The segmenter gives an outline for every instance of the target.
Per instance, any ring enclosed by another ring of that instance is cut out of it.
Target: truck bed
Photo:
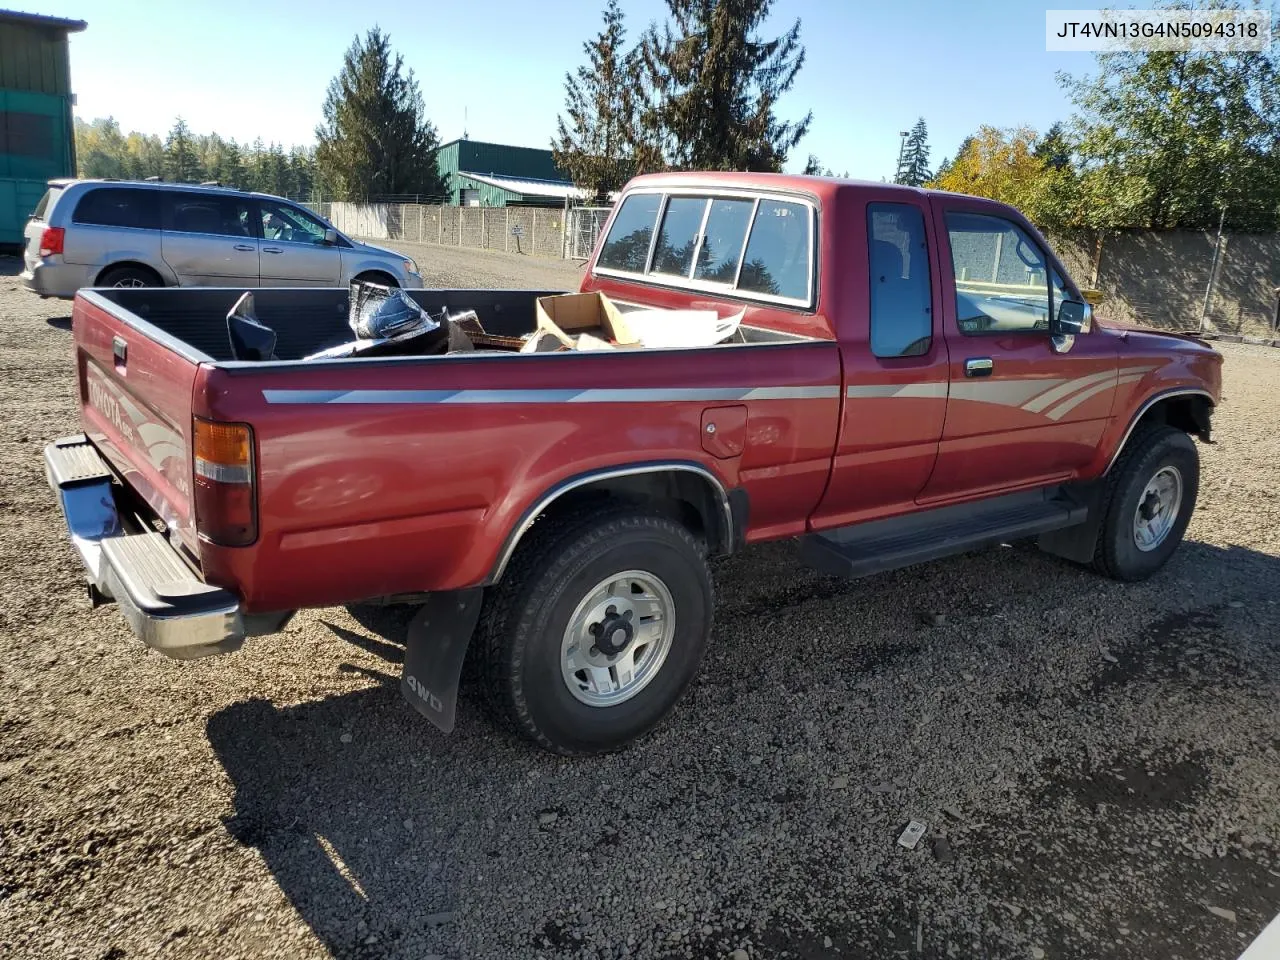
[[[229,288],[122,288],[95,291],[106,300],[159,329],[187,348],[186,353],[197,361],[232,362],[225,317],[245,289]],[[316,352],[351,340],[353,335],[348,323],[348,291],[338,288],[256,288],[252,290],[258,319],[277,332],[276,356],[282,361],[299,360]],[[505,336],[521,336],[535,330],[535,303],[538,298],[564,293],[560,291],[448,289],[406,291],[412,299],[436,317],[443,311],[474,310],[488,333]],[[745,324],[742,329],[744,342],[802,341],[806,338]],[[623,312],[641,305],[620,303]]]
[[[841,364],[836,342],[768,330],[745,323],[743,341],[704,348],[535,353],[480,351],[424,357],[349,358],[301,361],[309,353],[348,340],[347,291],[340,289],[255,289],[255,312],[278,333],[277,362],[231,361],[224,317],[243,289],[84,290],[77,298],[73,316],[84,433],[125,487],[133,491],[205,581],[235,593],[245,614],[328,605],[407,593],[442,591],[488,581],[502,568],[504,545],[552,491],[623,464],[700,475],[711,496],[727,509],[729,494],[750,477],[755,489],[743,534],[750,540],[799,534],[826,486],[841,405]],[[193,499],[193,424],[200,420],[250,426],[257,539],[247,546],[223,546],[202,535]],[[516,335],[533,330],[537,291],[448,290],[411,292],[430,311],[474,309],[489,332]]]

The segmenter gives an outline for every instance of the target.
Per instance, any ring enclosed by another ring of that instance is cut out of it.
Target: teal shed
[[[47,180],[75,175],[75,154],[68,35],[85,29],[86,22],[0,9],[0,245],[21,243],[24,224],[46,189]]]

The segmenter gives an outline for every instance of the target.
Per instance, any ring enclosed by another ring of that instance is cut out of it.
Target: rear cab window
[[[594,266],[598,273],[744,298],[805,307],[813,306],[815,211],[809,201],[753,194],[719,194],[710,190],[696,193],[638,192],[624,197]]]
[[[119,187],[97,187],[83,194],[77,203],[72,219],[74,224],[159,230],[161,223],[159,191],[146,189]]]

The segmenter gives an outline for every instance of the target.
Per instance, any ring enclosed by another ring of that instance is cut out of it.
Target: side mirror
[[[336,230],[331,228],[325,230],[323,243],[332,246],[337,245],[338,241],[338,234]]]
[[[1049,330],[1053,347],[1057,352],[1064,353],[1071,349],[1076,335],[1090,332],[1092,325],[1092,306],[1086,302],[1066,300],[1061,303],[1057,314],[1050,321]]]

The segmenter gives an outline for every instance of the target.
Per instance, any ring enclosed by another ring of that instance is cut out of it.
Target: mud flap
[[[414,616],[409,625],[400,691],[410,704],[445,734],[454,729],[458,687],[465,654],[480,614],[483,589],[476,588],[433,594]]]

